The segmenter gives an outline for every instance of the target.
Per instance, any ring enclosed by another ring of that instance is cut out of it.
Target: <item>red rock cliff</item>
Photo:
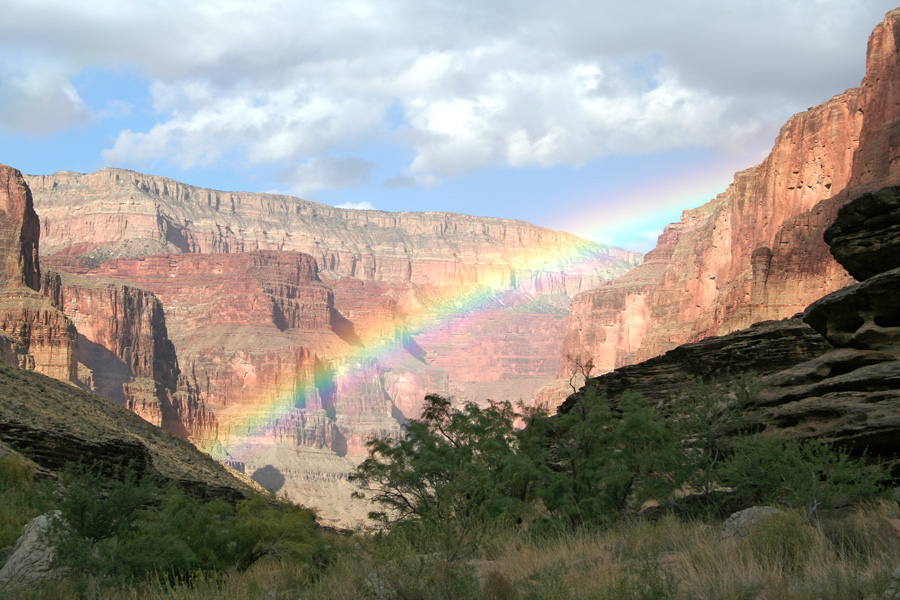
[[[70,321],[46,298],[38,293],[40,278],[38,255],[40,228],[38,218],[34,210],[31,193],[20,171],[0,164],[0,331],[3,335],[0,342],[4,359],[20,367],[35,370],[49,376],[69,381],[77,381],[76,332]]]

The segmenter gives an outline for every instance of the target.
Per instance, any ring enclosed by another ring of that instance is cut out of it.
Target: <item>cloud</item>
[[[366,201],[361,202],[345,202],[340,204],[336,204],[335,207],[340,208],[356,210],[377,210],[370,202]]]
[[[405,174],[384,180],[384,186],[390,189],[411,188],[431,188],[440,184],[440,179],[432,174],[416,175]]]
[[[360,178],[327,175],[330,155],[357,154],[374,144],[399,145],[411,159],[384,182],[387,187],[424,186],[492,165],[530,166],[579,165],[612,154],[659,152],[682,147],[734,148],[737,143],[767,146],[787,116],[859,82],[866,36],[894,0],[816,0],[813,4],[765,0],[605,3],[586,0],[574,2],[442,0],[412,4],[399,0],[285,3],[196,0],[188,5],[174,0],[135,4],[101,0],[89,5],[60,0],[8,0],[0,30],[0,48],[28,53],[30,67],[0,84],[0,125],[25,132],[50,133],[90,118],[70,80],[82,70],[99,66],[135,70],[149,81],[156,123],[122,130],[103,156],[108,164],[133,165],[165,159],[183,168],[208,165],[232,155],[250,164],[298,164],[293,177],[303,189],[314,190]]]
[[[90,121],[92,117],[76,90],[70,82],[64,66],[59,64],[37,64],[21,56],[0,59],[0,127],[14,132],[35,135],[48,135]]]
[[[358,187],[367,183],[375,164],[356,157],[342,159],[327,157],[313,159],[284,171],[280,174],[279,179],[290,186],[292,192],[303,197],[313,196],[319,190],[325,188]]]

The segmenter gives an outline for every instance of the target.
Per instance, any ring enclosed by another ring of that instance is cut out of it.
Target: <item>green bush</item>
[[[457,410],[451,408],[450,401],[437,395],[428,395],[422,418],[408,422],[403,439],[376,439],[368,442],[369,456],[351,477],[385,510],[370,512],[370,517],[412,536],[425,542],[423,550],[441,552],[452,559],[479,539],[497,519],[519,520],[528,511],[528,502],[540,468],[529,456],[517,452],[518,440],[513,421],[515,416],[509,403],[496,403],[484,409],[470,403]]]
[[[59,501],[62,516],[55,530],[60,538],[60,561],[79,572],[101,577],[130,578],[159,574],[171,581],[189,580],[200,573],[244,569],[260,558],[267,557],[311,565],[323,559],[323,545],[316,529],[315,516],[312,511],[264,496],[255,496],[234,505],[221,501],[199,501],[172,487],[160,491],[149,479],[140,479],[132,468],[114,469],[112,478],[105,476],[100,466],[86,467],[79,464],[69,468],[63,478],[64,490]]]
[[[881,494],[888,476],[883,469],[865,464],[864,458],[855,458],[845,449],[836,447],[818,440],[782,439],[758,435],[738,439],[732,454],[722,464],[718,472],[721,483],[730,487],[748,503],[781,504],[806,509],[809,520],[815,520],[819,506],[832,507],[873,498]]]

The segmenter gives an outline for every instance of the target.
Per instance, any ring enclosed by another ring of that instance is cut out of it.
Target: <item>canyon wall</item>
[[[33,207],[32,195],[20,171],[0,164],[0,335],[1,357],[15,366],[37,371],[55,378],[73,382],[77,379],[77,342],[75,327],[49,300],[40,294],[40,272],[38,252],[40,231],[40,223]]]
[[[644,264],[620,278],[577,296],[573,301],[559,374],[568,378],[576,361],[593,360],[597,373],[659,355],[681,344],[738,330],[758,321],[785,318],[803,310],[809,303],[854,281],[831,255],[822,237],[843,204],[862,190],[892,184],[900,175],[897,95],[900,84],[900,55],[897,51],[900,11],[892,11],[873,33],[869,43],[866,77],[861,85],[791,118],[781,130],[770,155],[759,165],[738,173],[729,188],[709,203],[684,213],[680,222],[667,227],[654,251],[648,254]]]
[[[92,174],[63,173],[27,177],[42,221],[44,254],[80,254],[95,259],[183,253],[225,253],[264,250],[295,251],[313,255],[323,273],[363,280],[403,281],[421,285],[483,285],[498,289],[517,289],[530,293],[574,295],[624,271],[640,261],[638,254],[589,242],[567,233],[540,228],[520,221],[435,212],[417,213],[342,209],[281,195],[225,192],[194,187],[163,178],[117,169],[104,169]]]

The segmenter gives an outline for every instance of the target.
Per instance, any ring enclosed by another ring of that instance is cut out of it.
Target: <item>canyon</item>
[[[217,192],[133,172],[106,169],[87,175],[68,173],[26,177],[40,221],[41,269],[34,297],[53,309],[69,329],[69,371],[62,372],[38,355],[27,366],[104,395],[153,423],[185,439],[278,492],[319,509],[324,520],[345,525],[363,522],[367,507],[351,501],[347,475],[364,456],[368,438],[401,435],[404,421],[417,417],[425,394],[441,393],[457,402],[499,400],[530,403],[535,388],[554,375],[570,297],[638,264],[642,256],[516,221],[437,213],[387,213],[338,209],[282,196]]]
[[[517,221],[443,213],[402,213],[341,209],[284,196],[203,189],[160,177],[108,168],[89,174],[22,175],[12,168],[0,167],[0,241],[4,255],[0,294],[0,355],[5,361],[99,393],[249,475],[268,488],[317,508],[325,521],[346,526],[363,522],[366,506],[351,503],[347,475],[364,455],[368,438],[401,435],[404,421],[417,417],[426,393],[450,395],[455,402],[505,400],[556,408],[579,386],[578,376],[604,373],[611,394],[620,388],[677,389],[712,363],[769,377],[769,401],[747,413],[756,428],[802,429],[803,416],[784,412],[800,406],[770,390],[791,388],[784,368],[808,383],[824,371],[895,368],[893,342],[878,347],[878,330],[894,328],[896,315],[884,304],[885,291],[858,293],[878,306],[864,340],[833,333],[824,309],[809,309],[804,320],[782,322],[827,295],[868,278],[896,287],[881,263],[894,252],[890,235],[872,244],[867,231],[897,209],[891,187],[900,184],[900,11],[891,11],[869,38],[866,76],[860,85],[789,119],[766,160],[737,174],[728,189],[664,229],[655,249],[643,256]],[[815,330],[821,331],[843,354],[835,355]],[[866,357],[847,358],[848,345]],[[872,439],[884,440],[890,424]],[[866,208],[844,214],[845,205]]]

